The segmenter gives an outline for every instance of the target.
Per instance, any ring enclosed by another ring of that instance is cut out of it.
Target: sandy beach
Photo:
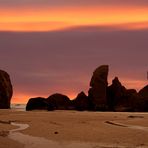
[[[30,112],[9,110],[0,110],[0,148],[17,148],[28,147],[32,148],[34,147],[25,142],[21,142],[14,138],[15,137],[13,134],[13,138],[9,137],[9,131],[13,129],[17,129],[19,127],[9,124],[9,121],[20,124],[27,124],[30,126],[23,130],[17,131],[17,134],[22,134],[22,136],[26,135],[31,136],[37,139],[43,139],[52,142],[52,147],[56,148],[57,147],[62,147],[71,148],[75,147],[88,148],[116,148],[120,147],[131,148],[148,148],[148,113],[130,113],[108,112],[88,112],[66,111],[54,111],[50,112],[44,111],[34,111]],[[43,144],[42,142],[40,146]]]

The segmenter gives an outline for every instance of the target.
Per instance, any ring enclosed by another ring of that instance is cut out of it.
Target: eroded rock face
[[[12,97],[13,91],[12,85],[11,82],[10,77],[7,72],[0,70],[0,109],[6,109],[10,108],[10,102]]]
[[[33,98],[29,99],[28,104],[27,102],[26,109],[27,111],[36,110],[48,110],[49,107],[46,99],[41,97],[36,97],[38,98]],[[51,111],[51,108],[50,109]],[[53,108],[52,109],[53,111]]]
[[[73,100],[75,108],[75,109],[80,111],[89,110],[89,100],[85,93],[84,92],[80,92],[82,93],[79,93],[75,100]]]
[[[53,106],[54,109],[59,110],[66,110],[70,109],[71,105],[71,101],[70,100],[67,96],[62,94],[57,93],[55,94],[54,94],[50,96],[47,98],[47,103],[48,101],[49,106]]]
[[[107,86],[108,84],[107,79],[108,75],[109,67],[108,65],[103,65],[99,67],[94,71],[94,72],[90,82],[90,85],[91,89],[90,87],[88,94],[89,92],[89,98],[91,101],[91,106],[92,110],[106,110],[107,100],[106,91],[107,93]]]

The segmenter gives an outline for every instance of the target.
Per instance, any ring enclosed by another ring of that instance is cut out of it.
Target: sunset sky
[[[148,54],[148,0],[126,0],[122,1],[116,0],[0,0],[0,69],[7,71],[11,77],[14,89],[14,93],[12,101],[14,103],[26,103],[29,98],[40,96],[47,97],[53,93],[59,92],[67,95],[71,98],[74,98],[81,90],[87,92],[89,88],[89,83],[94,69],[103,64],[108,64],[110,68],[108,81],[111,85],[111,80],[116,76],[118,76],[120,81],[128,88],[135,88],[138,90],[147,84],[146,75],[148,68],[148,64],[147,60]]]

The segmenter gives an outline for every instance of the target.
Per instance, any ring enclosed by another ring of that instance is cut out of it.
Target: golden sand
[[[53,142],[58,143],[58,147],[60,144],[62,148],[66,147],[67,148],[72,148],[76,143],[75,147],[79,148],[86,148],[86,145],[90,145],[87,147],[98,148],[116,148],[120,147],[131,148],[148,148],[148,113],[129,113],[107,112],[88,112],[66,111],[55,111],[51,112],[43,111],[34,111],[30,112],[9,110],[0,110],[0,126],[0,148],[21,148],[27,146],[23,143],[21,143],[15,140],[10,139],[8,135],[7,136],[8,131],[17,127],[9,124],[9,121],[13,121],[15,123],[28,124],[29,128],[18,132],[24,135],[32,136],[38,138],[40,137]]]

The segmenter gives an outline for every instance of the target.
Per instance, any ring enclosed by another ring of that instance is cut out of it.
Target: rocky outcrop
[[[62,94],[57,93],[55,94],[54,94],[50,96],[47,98],[47,103],[48,101],[49,106],[53,106],[54,109],[59,110],[66,110],[70,109],[71,105],[71,101],[70,100],[67,96]]]
[[[122,85],[118,79],[118,77],[115,77],[112,82],[112,86],[111,84],[107,89],[107,97],[108,109],[112,111],[115,111],[117,107],[119,107],[121,103],[122,101],[123,103],[125,92],[126,92],[126,88],[123,86]]]
[[[51,110],[51,105],[49,109],[49,106],[46,99],[41,97],[36,97],[38,98],[33,98],[29,99],[28,104],[27,102],[26,109],[27,111],[34,110]],[[53,108],[52,109],[53,111]]]
[[[137,94],[136,90],[132,89],[126,89],[121,83],[118,78],[119,77],[115,77],[113,81],[112,80],[112,85],[109,86],[107,90],[108,109],[111,111],[135,111],[135,103],[137,98]]]
[[[0,70],[0,109],[6,109],[10,108],[10,102],[12,97],[13,91],[11,82],[10,77],[7,72]]]
[[[73,102],[75,110],[81,111],[88,110],[89,110],[90,106],[89,108],[89,100],[85,93],[84,92],[80,92],[82,93],[79,93],[75,100],[73,100]]]
[[[121,83],[117,77],[114,78],[111,85],[109,87],[107,80],[109,68],[108,65],[103,65],[99,67],[93,72],[93,75],[90,82],[90,90],[89,88],[88,96],[83,92],[79,93],[77,97],[73,100],[71,100],[66,96],[62,94],[57,93],[50,96],[47,99],[43,98],[33,98],[28,101],[27,105],[26,110],[40,109],[53,110],[75,110],[82,111],[86,110],[97,111],[134,111],[139,112],[148,111],[148,85],[139,91],[139,93],[134,89],[126,89]],[[2,81],[0,88],[4,89],[4,91],[0,90],[0,99],[2,98],[1,96],[3,96],[3,98],[7,98],[5,97],[7,93],[11,94],[10,88],[6,93],[5,91],[6,89],[7,91],[8,86],[12,86],[10,84],[6,83],[6,81],[4,77],[4,80],[0,80]],[[6,101],[8,99],[2,99]],[[9,82],[9,78],[6,78],[8,80]],[[8,103],[4,103],[2,104],[6,104]],[[2,78],[3,76],[0,75]],[[4,94],[1,93],[5,92]],[[10,107],[10,102],[9,105]]]
[[[103,65],[99,67],[94,71],[94,72],[90,82],[90,88],[88,94],[90,95],[88,96],[91,102],[91,109],[94,110],[106,110],[107,106],[106,107],[107,103],[107,96],[106,96],[108,81],[107,83],[107,78],[109,69],[108,65]]]

